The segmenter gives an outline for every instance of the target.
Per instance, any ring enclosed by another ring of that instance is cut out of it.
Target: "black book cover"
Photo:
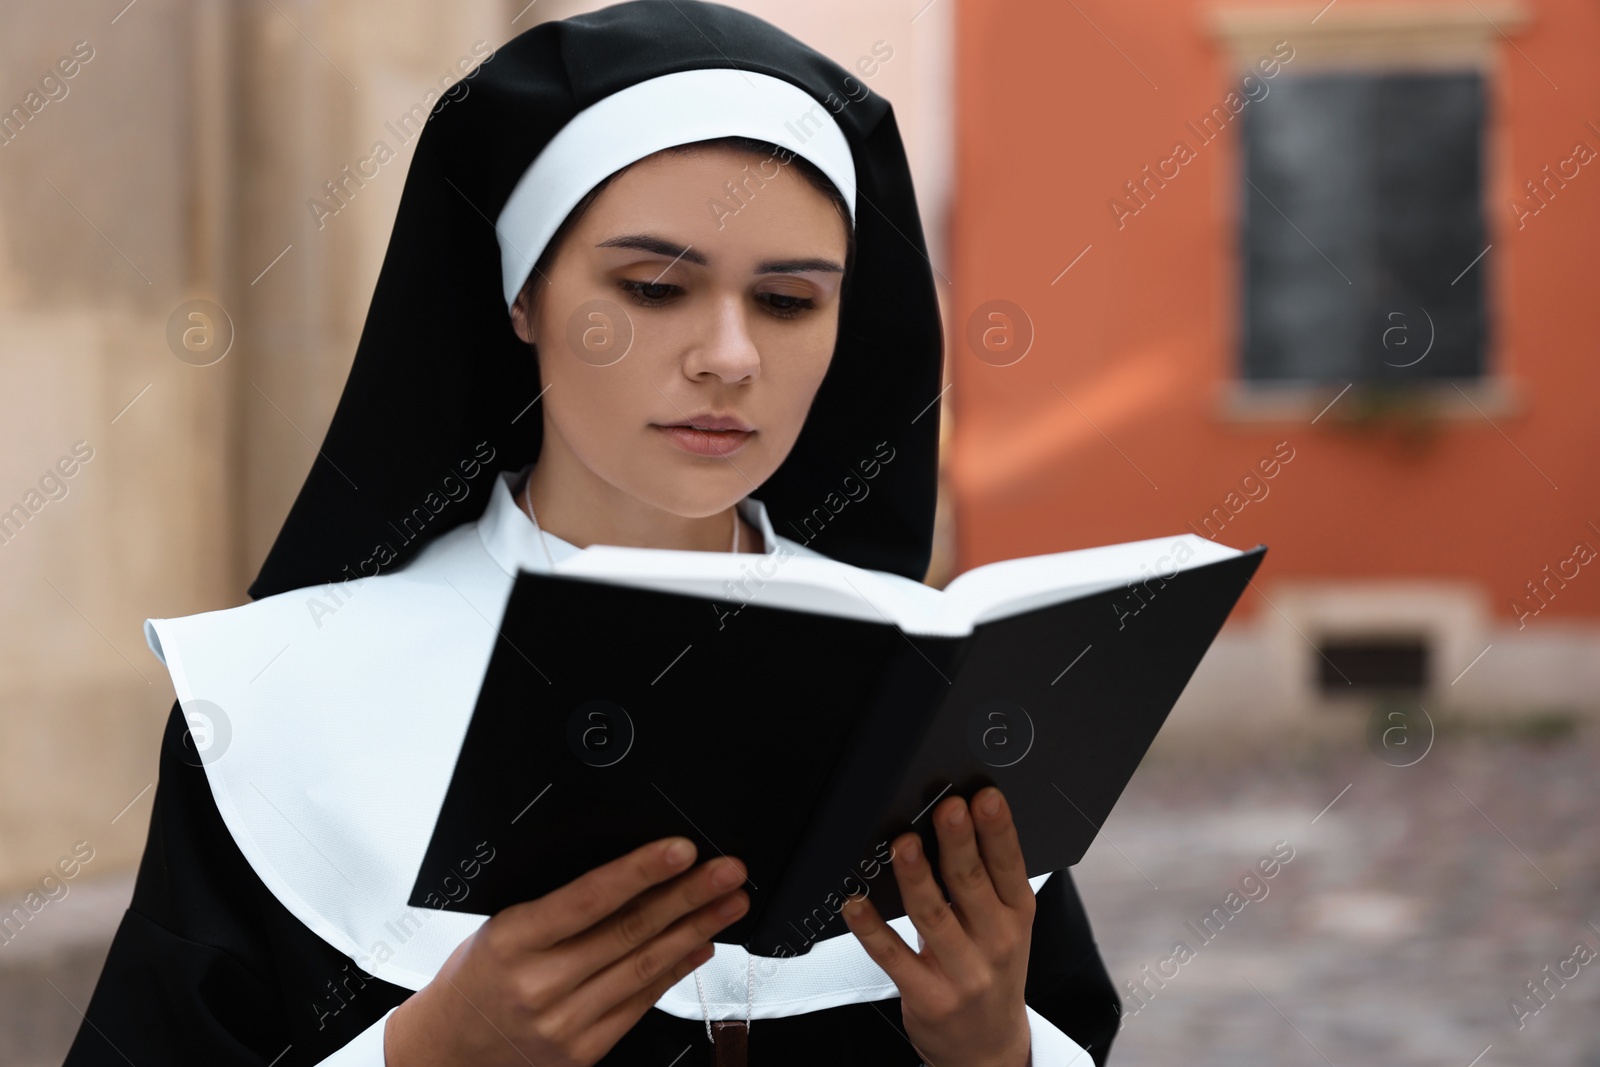
[[[651,840],[679,833],[697,842],[702,860],[724,853],[746,863],[751,909],[715,937],[763,956],[803,955],[816,941],[849,932],[838,912],[846,896],[868,893],[886,920],[903,915],[887,843],[906,829],[919,829],[937,872],[937,842],[926,813],[941,796],[998,785],[1011,806],[1030,877],[1072,865],[1081,859],[1266,552],[1259,546],[1240,555],[983,623],[963,637],[908,635],[896,626],[747,602],[719,600],[540,572],[519,572],[410,904],[486,915],[542,895]]]

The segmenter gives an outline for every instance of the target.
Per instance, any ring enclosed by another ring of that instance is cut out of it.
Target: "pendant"
[[[711,1022],[713,1043],[712,1063],[714,1067],[745,1067],[748,1063],[748,1024],[742,1020],[719,1020]]]

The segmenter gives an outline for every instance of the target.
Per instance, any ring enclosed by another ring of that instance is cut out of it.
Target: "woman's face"
[[[840,285],[847,246],[846,224],[828,198],[778,159],[709,145],[687,153],[659,153],[636,163],[607,185],[563,241],[546,276],[534,280],[530,323],[516,307],[512,317],[518,336],[537,345],[544,409],[543,466],[547,458],[579,479],[593,478],[632,497],[683,517],[702,517],[722,511],[766,481],[791,451],[831,359],[837,336]],[[709,428],[720,417],[744,432]]]

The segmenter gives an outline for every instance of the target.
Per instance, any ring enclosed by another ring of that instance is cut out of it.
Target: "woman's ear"
[[[520,292],[511,309],[511,316],[513,328],[517,336],[525,343],[530,345],[534,344],[534,325],[527,306],[532,303],[529,290],[526,288]]]

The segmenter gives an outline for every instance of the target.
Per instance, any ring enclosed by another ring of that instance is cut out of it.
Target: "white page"
[[[1141,541],[1000,561],[978,567],[957,577],[943,591],[831,560],[792,556],[784,559],[755,555],[595,545],[558,563],[555,573],[643,588],[896,625],[909,634],[961,636],[978,623],[1126,585],[1242,554],[1238,551],[1188,533]]]
[[[567,558],[556,566],[555,573],[650,589],[756,605],[764,605],[881,623],[927,615],[942,593],[928,588],[933,597],[919,609],[878,574],[831,560],[794,555],[783,559],[758,555],[625,547],[597,544]]]
[[[947,585],[936,621],[945,628],[960,626],[963,633],[978,623],[1136,583],[1156,582],[1188,569],[1241,555],[1241,551],[1189,533],[989,563],[957,576]]]

